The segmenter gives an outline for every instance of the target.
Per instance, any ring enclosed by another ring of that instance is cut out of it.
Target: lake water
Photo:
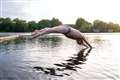
[[[80,46],[73,40],[67,38],[62,35],[46,35],[42,37],[32,40],[27,39],[23,39],[16,41],[12,41],[8,43],[0,43],[0,80],[120,80],[120,74],[119,76],[120,71],[120,67],[119,63],[120,59],[120,45],[119,47],[120,41],[120,34],[118,33],[103,33],[99,34],[93,33],[87,33],[89,34],[85,34],[89,40],[89,41],[94,48],[88,54],[88,49],[83,48],[85,47]]]

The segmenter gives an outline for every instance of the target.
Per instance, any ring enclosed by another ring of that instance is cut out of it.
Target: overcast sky
[[[76,19],[79,17],[81,17],[87,20],[88,21],[92,22],[92,21],[97,19],[108,22],[110,21],[115,23],[119,23],[120,25],[120,0],[0,0],[0,16],[2,17],[6,17],[15,18],[17,17],[21,19],[29,20],[33,20],[37,21],[43,19],[52,19],[54,17],[58,18],[61,21],[65,24],[70,23],[75,23]]]

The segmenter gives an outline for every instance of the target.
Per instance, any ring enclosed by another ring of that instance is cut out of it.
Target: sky
[[[52,19],[53,17],[57,18],[65,24],[74,24],[77,19],[81,17],[90,22],[93,22],[95,20],[101,20],[107,22],[112,22],[120,24],[120,9],[119,11],[120,5],[120,0],[0,0],[0,17],[9,17],[13,19],[16,18],[24,19],[29,21],[31,20],[40,21],[42,19]]]

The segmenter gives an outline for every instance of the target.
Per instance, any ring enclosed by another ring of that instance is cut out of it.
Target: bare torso
[[[60,33],[64,34],[66,37],[73,39],[79,39],[83,37],[82,33],[78,30],[75,29],[71,27],[63,26],[64,25],[60,26],[59,26],[51,28],[51,32]],[[68,32],[68,31],[70,27],[70,32],[66,34],[64,33]]]

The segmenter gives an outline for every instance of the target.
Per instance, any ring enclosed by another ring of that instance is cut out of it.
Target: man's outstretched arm
[[[55,32],[57,31],[52,28],[43,28],[45,29],[37,30],[36,30],[33,32],[32,33],[33,38],[35,38],[39,36],[41,36],[45,34],[53,33],[57,33]]]
[[[88,42],[84,37],[83,40],[92,50],[92,45],[91,47],[90,43],[88,43]]]
[[[40,30],[36,30],[33,32],[32,33],[32,37],[35,38],[44,34],[46,34],[47,30],[46,32],[46,29],[42,29]]]

